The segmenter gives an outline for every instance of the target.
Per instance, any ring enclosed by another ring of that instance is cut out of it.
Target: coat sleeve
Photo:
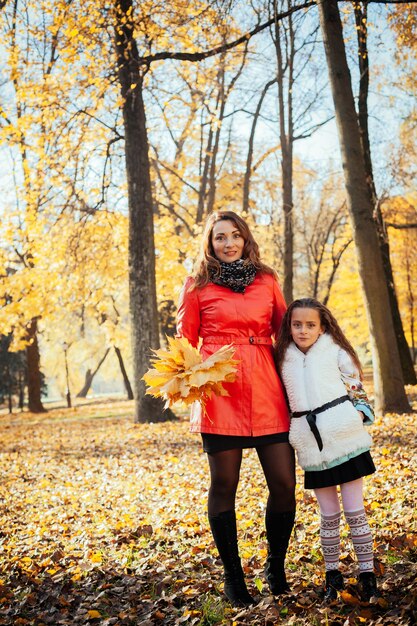
[[[357,410],[362,412],[365,415],[364,424],[370,424],[374,422],[374,413],[362,384],[358,370],[349,354],[344,350],[340,348],[338,355],[338,364],[342,380],[345,386],[350,399]]]
[[[190,287],[194,284],[194,278],[188,277],[182,289],[179,300],[177,316],[177,330],[176,337],[186,337],[194,347],[197,347],[199,338],[200,320],[200,308],[198,296],[198,292],[195,288],[190,291]]]
[[[284,297],[279,284],[276,278],[274,276],[273,281],[273,303],[272,326],[272,331],[275,339],[277,339],[281,326],[283,317],[285,313],[287,308]]]

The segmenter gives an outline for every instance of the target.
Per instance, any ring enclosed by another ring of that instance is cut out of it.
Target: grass
[[[204,594],[201,605],[201,618],[199,622],[198,621],[198,626],[211,626],[215,624],[221,623],[224,619],[225,615],[225,610],[223,601],[221,599],[210,594]]]

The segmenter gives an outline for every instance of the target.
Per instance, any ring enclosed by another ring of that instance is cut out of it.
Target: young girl
[[[339,484],[344,511],[359,564],[359,577],[363,599],[367,601],[378,595],[373,567],[373,541],[364,508],[362,486],[362,477],[373,473],[375,469],[370,453],[371,438],[362,423],[372,423],[374,417],[361,383],[361,366],[355,351],[344,335],[335,318],[327,308],[315,299],[303,298],[292,302],[283,318],[280,335],[276,345],[277,362],[287,393],[292,414],[289,439],[296,451],[299,463],[305,471],[305,488],[314,489],[319,505],[321,516],[320,537],[326,568],[325,601],[329,602],[337,598],[337,591],[344,588],[343,577],[338,568],[340,551],[340,524],[341,512],[337,489]]]

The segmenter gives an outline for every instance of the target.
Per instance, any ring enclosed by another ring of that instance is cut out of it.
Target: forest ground
[[[249,587],[261,602],[249,610],[232,609],[221,594],[221,570],[205,516],[209,468],[198,436],[190,434],[184,414],[177,422],[141,425],[133,424],[133,403],[112,401],[88,404],[72,409],[55,408],[43,415],[24,413],[0,416],[0,625],[79,625],[124,626],[240,624],[271,626],[275,624],[316,625],[383,624],[387,626],[417,623],[416,446],[415,415],[388,415],[377,420],[370,430],[374,438],[373,456],[379,471],[366,480],[366,507],[375,539],[376,567],[382,598],[375,604],[360,603],[356,583],[357,569],[346,529],[343,525],[342,566],[348,588],[333,606],[324,607],[321,602],[323,563],[319,543],[318,509],[310,491],[303,491],[301,471],[297,483],[297,518],[287,565],[292,592],[277,599],[270,597],[262,574],[267,549],[263,520],[267,492],[255,451],[244,452],[237,504],[240,548]],[[414,405],[417,409],[417,388],[407,388]]]

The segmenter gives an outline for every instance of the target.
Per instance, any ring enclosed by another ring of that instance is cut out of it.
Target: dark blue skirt
[[[338,465],[332,468],[319,471],[305,471],[304,486],[307,489],[313,489],[333,486],[352,481],[364,476],[374,473],[376,469],[369,450]]]

